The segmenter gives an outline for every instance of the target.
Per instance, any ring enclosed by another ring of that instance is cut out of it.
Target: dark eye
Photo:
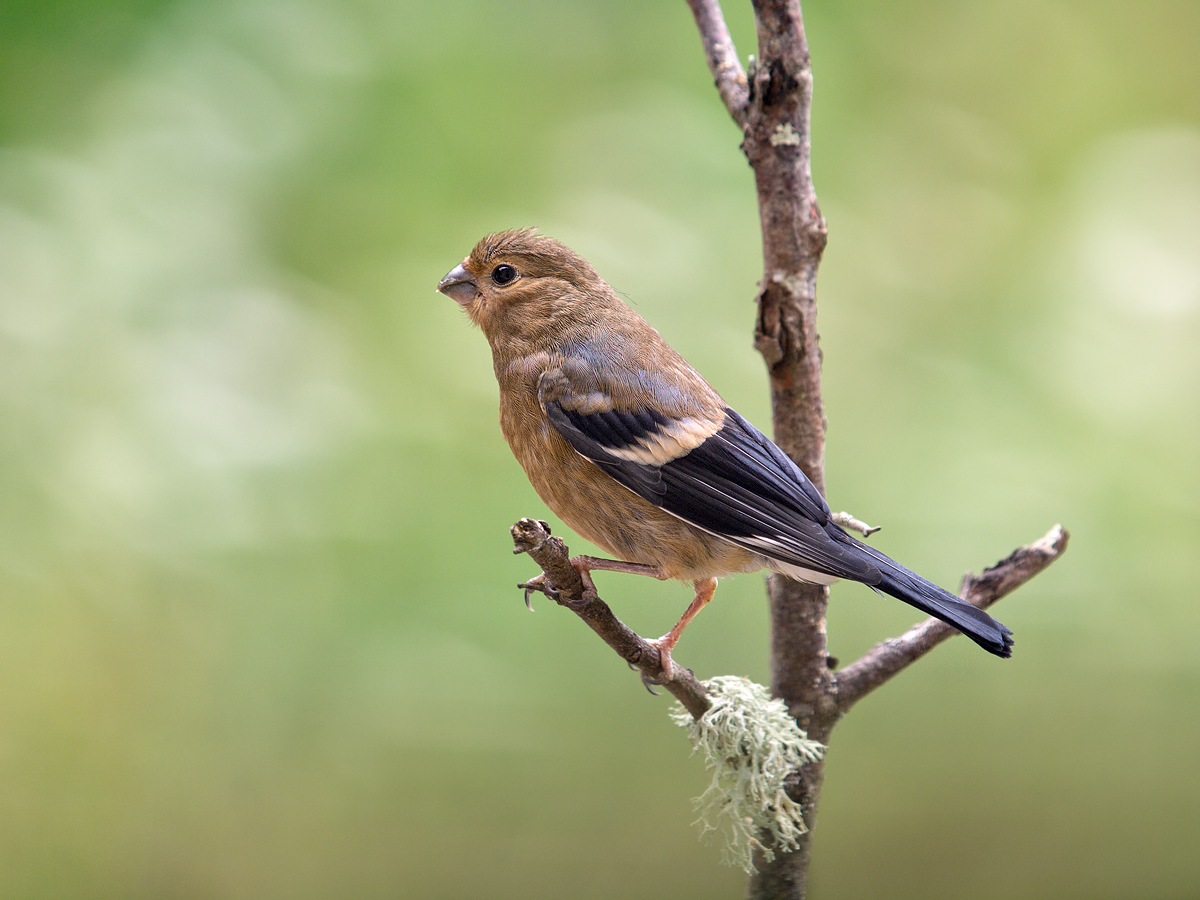
[[[513,266],[504,264],[496,267],[491,274],[491,278],[496,284],[501,286],[509,284],[517,278],[518,272]]]

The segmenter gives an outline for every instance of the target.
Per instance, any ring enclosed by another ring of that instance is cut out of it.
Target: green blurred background
[[[533,224],[577,248],[748,417],[769,425],[764,373],[749,339],[761,261],[751,175],[713,88],[684,2],[383,2],[379,0],[2,0],[0,12],[0,896],[8,898],[696,898],[740,896],[745,880],[696,839],[689,802],[706,778],[665,709],[580,623],[545,600],[529,615],[513,585],[536,570],[512,553],[507,528],[517,517],[547,515],[500,438],[486,342],[433,286],[486,231]],[[831,238],[820,280],[831,504],[886,527],[874,543],[947,586],[1063,522],[1074,535],[1068,555],[999,609],[1019,643],[1006,664],[957,639],[862,703],[834,734],[815,847],[813,897],[1179,898],[1200,896],[1200,618],[1194,571],[1200,547],[1200,9],[1193,0],[1139,3],[812,0],[805,9],[815,68],[814,173]],[[766,613],[760,577],[729,578],[677,653],[703,677],[731,672],[766,681]],[[916,620],[905,606],[846,584],[834,589],[829,642],[843,662]],[[663,632],[688,602],[687,587],[608,575],[599,584],[620,614],[643,634]],[[748,3],[726,4],[742,56],[754,50]]]

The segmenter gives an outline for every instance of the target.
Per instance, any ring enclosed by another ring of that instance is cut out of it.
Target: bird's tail
[[[892,560],[883,554],[860,542],[849,538],[867,553],[883,577],[875,588],[905,602],[954,627],[989,652],[1004,658],[1012,657],[1012,631],[980,609],[963,601],[949,592]]]

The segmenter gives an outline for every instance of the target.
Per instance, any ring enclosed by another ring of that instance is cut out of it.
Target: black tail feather
[[[855,544],[867,552],[882,576],[875,588],[905,602],[954,627],[989,652],[1004,658],[1012,657],[1012,631],[980,609],[969,604],[861,542],[848,538]]]

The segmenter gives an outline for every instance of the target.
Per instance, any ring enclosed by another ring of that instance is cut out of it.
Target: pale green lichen
[[[717,836],[722,846],[722,862],[754,873],[753,855],[756,848],[768,862],[774,859],[776,850],[788,852],[797,848],[800,835],[807,831],[799,806],[784,792],[785,779],[804,764],[820,760],[824,746],[809,739],[788,713],[783,701],[771,698],[767,688],[740,677],[722,676],[703,682],[714,705],[697,721],[678,703],[669,712],[675,723],[688,729],[694,752],[704,752],[706,768],[713,774],[708,788],[692,802],[700,814],[701,838]],[[772,846],[765,846],[758,837],[769,832]]]
[[[770,142],[772,146],[800,145],[801,141],[800,135],[794,129],[790,122],[778,126],[772,134],[770,138]]]

